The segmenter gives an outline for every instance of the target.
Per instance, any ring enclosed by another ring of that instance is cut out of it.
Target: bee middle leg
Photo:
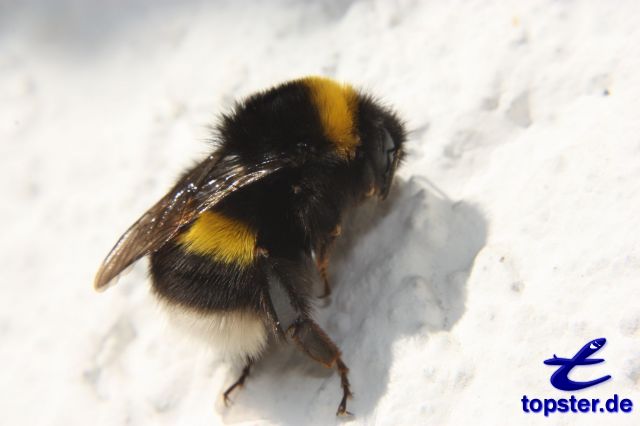
[[[290,328],[291,338],[295,342],[299,349],[312,359],[328,368],[335,368],[340,376],[343,394],[336,415],[352,415],[346,409],[347,400],[352,397],[348,375],[349,370],[342,360],[340,351],[333,341],[329,337],[315,322],[307,318],[299,318]]]
[[[324,285],[324,291],[320,298],[327,298],[331,293],[331,289],[328,278],[328,271],[330,252],[336,239],[341,233],[341,226],[337,224],[333,231],[329,235],[327,239],[320,247],[317,252],[317,257],[316,259],[317,267]]]
[[[237,388],[243,386],[246,379],[249,375],[253,362],[250,360],[248,360],[242,371],[241,375],[223,394],[223,398],[225,406],[229,406],[231,402],[229,395]]]

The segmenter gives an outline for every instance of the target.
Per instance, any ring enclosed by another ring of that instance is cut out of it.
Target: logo
[[[603,400],[596,398],[580,398],[575,395],[570,395],[565,398],[529,398],[526,394],[521,398],[523,413],[543,413],[545,417],[553,413],[631,413],[633,409],[633,402],[627,398],[622,398],[616,393],[610,398]],[[552,358],[543,361],[545,365],[558,366],[557,370],[551,375],[550,382],[553,387],[562,391],[569,392],[581,390],[598,385],[611,379],[612,375],[607,375],[587,381],[573,381],[568,377],[574,368],[580,368],[604,362],[604,358],[590,358],[606,344],[606,338],[598,338],[588,342],[571,358],[560,358],[554,354]]]
[[[589,359],[589,357],[601,349],[606,343],[606,338],[599,338],[586,343],[571,359],[565,358],[559,358],[554,353],[553,358],[545,360],[543,364],[555,366],[560,366],[550,378],[551,384],[557,389],[565,391],[575,391],[597,385],[611,379],[610,374],[597,379],[585,382],[576,382],[569,379],[568,375],[574,367],[579,366],[591,365],[601,363],[605,359]]]

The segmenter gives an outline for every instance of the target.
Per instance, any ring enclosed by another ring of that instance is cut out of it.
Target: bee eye
[[[383,137],[384,150],[385,152],[394,151],[396,150],[395,142],[389,132],[385,129],[383,129],[384,136]]]
[[[383,129],[384,134],[383,138],[382,149],[383,153],[386,158],[385,174],[389,172],[393,163],[396,151],[398,149],[392,137],[386,129]]]

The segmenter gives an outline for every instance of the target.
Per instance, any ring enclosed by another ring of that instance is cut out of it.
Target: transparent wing
[[[109,282],[130,265],[142,257],[157,250],[176,235],[181,228],[190,223],[202,212],[213,207],[228,195],[281,169],[289,163],[285,155],[274,155],[263,159],[258,163],[249,165],[241,163],[236,156],[221,156],[214,154],[190,170],[172,189],[144,214],[123,234],[102,263],[96,275],[94,285],[97,290],[105,288]]]

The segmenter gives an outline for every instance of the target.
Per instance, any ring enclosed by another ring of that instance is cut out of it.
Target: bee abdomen
[[[223,310],[249,309],[259,313],[260,307],[260,290],[261,275],[254,264],[243,266],[239,265],[227,264],[217,261],[206,255],[192,254],[185,251],[182,246],[171,243],[150,256],[150,271],[154,293],[161,299],[173,304],[207,313]]]
[[[257,235],[250,227],[241,221],[213,211],[208,211],[201,214],[189,228],[178,237],[178,241],[186,252],[209,256],[215,261],[227,264],[236,264],[242,266],[249,266],[254,259]]]
[[[210,211],[201,214],[191,226],[151,256],[150,267],[154,292],[169,315],[170,323],[185,335],[194,337],[218,349],[228,357],[238,359],[257,358],[267,344],[268,334],[260,313],[260,284],[261,276],[258,272],[255,259],[259,252],[256,248],[256,233],[242,221],[219,213]]]
[[[228,311],[217,311],[203,312],[165,302],[161,304],[168,315],[170,324],[182,334],[196,339],[218,350],[226,357],[232,360],[245,362],[247,358],[252,359],[257,359],[266,347],[268,340],[268,331],[262,319],[257,313],[247,309],[239,309]]]

